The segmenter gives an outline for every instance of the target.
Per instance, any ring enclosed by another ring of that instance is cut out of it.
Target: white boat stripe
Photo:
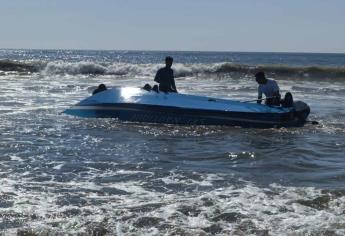
[[[96,106],[73,106],[75,107],[71,107],[70,110],[118,110],[137,111],[142,111],[142,109],[134,108],[129,108],[119,107],[121,108],[116,107],[112,107],[102,106],[104,107]],[[221,118],[216,116],[208,115],[203,115],[202,118],[203,118],[222,119],[234,121],[242,121],[254,123],[267,124],[278,124],[280,123],[270,121],[266,121],[249,119],[245,119],[241,118],[239,119],[228,117],[223,117]]]

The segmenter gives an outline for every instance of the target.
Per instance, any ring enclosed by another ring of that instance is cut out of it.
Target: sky
[[[0,48],[70,49],[142,50],[214,51],[285,52],[316,52],[345,53],[345,0],[175,0],[171,1],[161,0],[0,0]]]

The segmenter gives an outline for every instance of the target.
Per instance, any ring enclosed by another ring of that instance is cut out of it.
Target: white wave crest
[[[96,63],[90,62],[80,62],[76,63],[60,62],[49,62],[43,71],[43,73],[48,74],[69,74],[73,75],[82,74],[105,74],[107,70],[107,68],[106,67]]]
[[[180,64],[178,63],[173,66],[174,72],[176,77],[180,77],[193,76],[193,75],[207,72],[216,72],[216,70],[217,64]]]
[[[120,63],[100,63],[81,61],[83,62],[68,62],[56,61],[54,62],[49,62],[41,72],[47,75],[62,75],[67,74],[72,75],[76,75],[80,74],[85,75],[117,75],[146,76],[154,76],[156,72],[159,68],[165,66],[161,64],[142,64]],[[177,63],[172,66],[174,73],[176,77],[181,77],[192,76],[196,74],[203,73],[215,73],[222,65],[222,63],[216,64],[187,64]]]

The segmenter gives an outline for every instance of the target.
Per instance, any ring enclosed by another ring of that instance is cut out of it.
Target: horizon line
[[[295,54],[345,54],[345,50],[344,52],[325,52],[303,51],[241,51],[233,50],[235,51],[229,50],[175,50],[169,49],[165,50],[161,49],[95,49],[69,48],[0,48],[0,50],[58,50],[65,51],[69,50],[80,51],[131,51],[136,52],[140,51],[153,52],[203,52],[208,53],[206,52],[213,53],[211,52],[220,53],[277,53],[277,54],[281,53],[290,54],[288,53]]]

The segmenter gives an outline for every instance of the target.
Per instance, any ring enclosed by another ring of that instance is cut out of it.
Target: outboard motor
[[[284,99],[281,102],[282,106],[285,107],[292,107],[294,105],[293,98],[292,94],[289,92],[288,91],[285,95]]]

